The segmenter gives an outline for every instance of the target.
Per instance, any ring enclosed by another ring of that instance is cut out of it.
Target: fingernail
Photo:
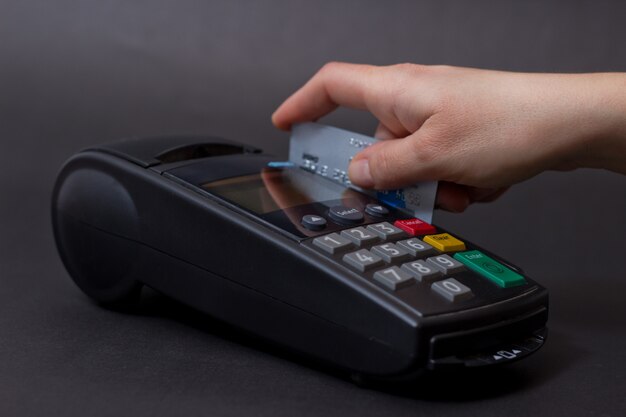
[[[371,188],[375,185],[370,171],[368,159],[360,159],[351,163],[349,167],[349,176],[351,181],[355,184],[362,187],[367,188]]]
[[[279,121],[276,116],[277,111],[276,111],[272,114],[271,118],[272,124],[276,127],[280,129],[284,130],[284,128],[279,122]]]

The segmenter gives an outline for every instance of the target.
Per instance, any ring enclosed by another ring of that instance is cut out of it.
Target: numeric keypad
[[[313,245],[331,255],[342,254],[341,262],[362,273],[388,290],[395,291],[415,283],[429,286],[433,292],[450,302],[456,302],[472,298],[473,294],[471,289],[450,276],[464,271],[468,268],[460,261],[442,253],[423,239],[415,237],[408,237],[406,233],[397,227],[387,222],[383,222],[360,227],[352,227],[336,233],[332,233],[313,239]],[[450,240],[456,238],[448,234]]]

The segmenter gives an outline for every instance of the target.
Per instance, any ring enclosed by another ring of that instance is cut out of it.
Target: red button
[[[416,218],[411,218],[413,219],[399,220],[395,221],[394,225],[397,227],[414,236],[417,235],[421,235],[432,234],[436,233],[436,228],[430,224]]]

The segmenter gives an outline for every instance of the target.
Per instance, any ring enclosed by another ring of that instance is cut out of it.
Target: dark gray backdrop
[[[55,253],[49,222],[49,197],[55,174],[64,160],[82,147],[119,137],[184,132],[208,132],[254,143],[284,156],[288,137],[272,128],[269,115],[280,102],[328,60],[384,64],[401,62],[438,63],[527,71],[626,71],[626,8],[623,1],[171,1],[31,1],[0,0],[0,147],[3,172],[0,182],[0,415],[338,415],[372,416],[389,415],[623,415],[626,411],[626,270],[625,249],[626,177],[590,169],[569,173],[547,173],[518,186],[496,203],[473,207],[462,215],[436,214],[437,222],[515,261],[551,290],[551,335],[546,347],[536,356],[495,374],[455,378],[384,392],[360,389],[335,376],[256,347],[250,340],[157,294],[147,295],[141,314],[126,315],[103,310],[89,301],[74,287]],[[324,121],[370,134],[376,121],[358,112],[342,111]]]

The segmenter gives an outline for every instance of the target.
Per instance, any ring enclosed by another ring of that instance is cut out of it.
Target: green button
[[[524,277],[508,268],[500,263],[477,250],[456,253],[453,258],[464,264],[470,269],[484,276],[495,283],[499,286],[505,288],[522,285],[526,283]]]

